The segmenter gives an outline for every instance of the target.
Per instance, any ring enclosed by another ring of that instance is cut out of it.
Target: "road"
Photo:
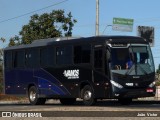
[[[97,118],[95,117],[97,117],[101,119],[104,118],[109,117],[110,119],[111,120],[115,118],[115,119],[119,117],[125,117],[123,118],[129,117],[134,118],[141,117],[142,120],[144,118],[142,117],[147,117],[148,119],[152,117],[158,120],[158,119],[160,116],[160,101],[134,101],[132,104],[128,105],[122,105],[120,104],[116,101],[107,101],[109,100],[103,101],[98,101],[96,105],[92,106],[84,106],[82,102],[83,101],[79,101],[74,105],[70,106],[62,105],[57,101],[50,100],[44,105],[34,105],[36,106],[31,105],[28,103],[0,103],[0,110],[1,112],[8,111],[22,113],[28,112],[35,113],[42,113],[42,117],[50,117],[45,119],[47,120],[53,118],[51,117],[56,117],[57,120],[59,116],[60,117],[66,117],[66,119],[69,119],[71,117],[75,118],[80,119],[83,117],[87,119],[89,117]]]

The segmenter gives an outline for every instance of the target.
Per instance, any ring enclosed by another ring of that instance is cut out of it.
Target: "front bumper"
[[[136,89],[134,88],[130,89],[122,88],[124,89],[120,89],[116,88],[118,89],[113,89],[112,94],[113,98],[134,98],[147,97],[151,97],[155,96],[156,90],[156,88],[154,87],[152,88],[144,88],[138,89],[140,88]]]

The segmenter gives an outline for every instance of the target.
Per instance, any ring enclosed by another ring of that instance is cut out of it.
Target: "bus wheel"
[[[128,105],[132,102],[132,98],[121,98],[117,100],[119,101],[119,103],[123,105]]]
[[[84,87],[81,91],[81,96],[83,100],[83,103],[88,106],[94,105],[96,100],[95,101],[94,94],[92,88],[88,85],[84,86]]]
[[[61,98],[60,100],[61,104],[66,105],[72,105],[76,102],[76,98]]]
[[[29,88],[28,94],[29,100],[32,105],[41,105],[45,104],[46,99],[44,98],[38,98],[37,90],[35,86],[33,86]]]

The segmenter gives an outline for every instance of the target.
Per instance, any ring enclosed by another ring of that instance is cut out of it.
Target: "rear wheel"
[[[29,88],[28,95],[29,100],[32,105],[41,105],[45,104],[46,99],[44,98],[38,98],[38,94],[37,90],[35,86],[33,86]]]
[[[132,98],[121,98],[117,100],[123,105],[127,105],[131,104],[132,100]]]
[[[66,105],[72,105],[76,102],[76,98],[61,98],[60,100],[61,104]]]
[[[89,85],[88,85],[84,86],[84,87],[81,91],[81,96],[83,100],[83,103],[88,106],[94,105],[96,101],[96,99],[94,97],[94,93],[92,89]]]

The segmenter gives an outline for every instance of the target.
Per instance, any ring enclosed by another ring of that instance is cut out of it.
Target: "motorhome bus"
[[[13,95],[27,95],[31,104],[45,104],[46,99],[59,99],[62,104],[73,104],[76,100],[78,98],[82,99],[85,105],[93,105],[97,99],[117,99],[120,103],[124,104],[128,104],[135,98],[155,96],[155,70],[153,58],[152,54],[151,49],[148,42],[144,39],[139,37],[131,36],[93,36],[95,37],[77,38],[54,38],[38,40],[33,41],[31,44],[8,47],[4,49],[4,75],[5,93]],[[130,68],[126,68],[128,60],[131,60],[130,64]]]

